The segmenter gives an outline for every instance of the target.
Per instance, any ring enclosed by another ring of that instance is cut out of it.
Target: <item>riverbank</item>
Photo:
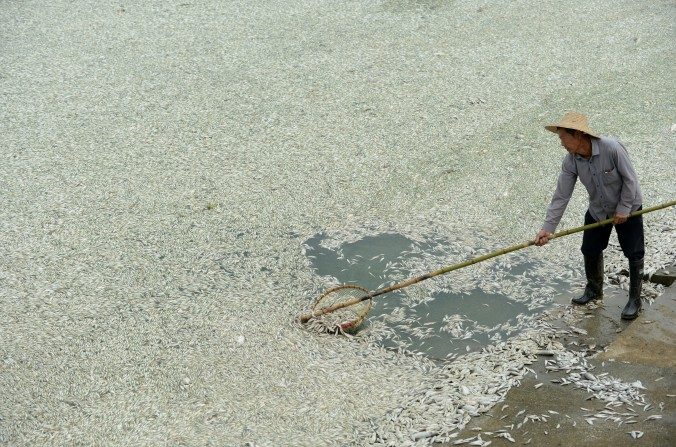
[[[571,384],[556,383],[564,373],[547,371],[546,364],[550,357],[541,357],[532,367],[537,376],[531,375],[523,379],[520,385],[511,389],[503,402],[495,406],[491,412],[471,420],[456,439],[461,440],[479,435],[494,446],[513,445],[508,439],[500,437],[500,433],[509,433],[519,446],[528,443],[535,446],[590,446],[601,447],[641,445],[672,447],[676,439],[676,324],[676,286],[671,285],[652,305],[645,304],[641,314],[636,320],[629,322],[620,319],[620,313],[626,301],[626,291],[608,287],[602,305],[585,311],[576,335],[562,340],[563,344],[575,350],[587,349],[589,353],[588,361],[595,376],[603,374],[626,383],[640,382],[644,389],[645,405],[606,406],[607,402],[594,398],[588,390]],[[559,300],[564,304],[568,297],[562,296]],[[458,445],[451,442],[444,446]]]

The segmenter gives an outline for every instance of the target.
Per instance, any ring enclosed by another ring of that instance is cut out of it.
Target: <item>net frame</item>
[[[351,332],[355,331],[361,326],[372,307],[372,300],[368,299],[354,304],[345,308],[351,309],[355,317],[342,322],[337,323],[334,325],[327,325],[327,329],[342,332]],[[341,291],[350,289],[356,291],[351,295],[346,295],[343,302],[353,298],[367,295],[370,291],[362,286],[351,284],[344,284],[328,289],[316,299],[312,307],[312,311],[315,312],[335,304],[336,302],[330,302],[326,305],[322,306],[322,302],[337,294]],[[327,313],[326,316],[332,315]]]

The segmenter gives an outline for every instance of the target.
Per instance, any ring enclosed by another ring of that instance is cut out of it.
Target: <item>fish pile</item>
[[[389,412],[380,424],[372,421],[369,432],[359,432],[358,439],[371,446],[424,446],[442,442],[451,442],[456,445],[488,446],[493,442],[491,438],[502,438],[515,443],[515,430],[522,430],[528,423],[547,423],[558,411],[550,410],[545,414],[526,414],[525,408],[515,415],[523,418],[494,431],[484,431],[474,436],[457,439],[471,418],[487,413],[503,400],[511,387],[521,385],[522,379],[529,375],[537,378],[537,374],[530,366],[539,359],[543,360],[548,376],[563,372],[563,376],[551,379],[551,383],[568,386],[587,391],[591,395],[586,399],[605,402],[604,409],[594,410],[582,407],[584,421],[592,426],[596,420],[614,422],[619,426],[660,419],[660,413],[640,417],[638,407],[645,412],[654,411],[653,405],[646,402],[643,385],[639,380],[629,383],[612,377],[607,373],[593,373],[594,367],[587,361],[593,350],[572,351],[556,339],[564,335],[583,334],[584,330],[574,326],[564,329],[554,327],[548,319],[563,312],[571,322],[577,313],[568,307],[547,313],[537,320],[537,325],[510,340],[492,344],[478,351],[461,355],[437,368],[430,369],[429,377],[394,410]],[[642,432],[635,430],[627,433],[636,440],[643,436]],[[564,415],[574,427],[578,424],[570,415]],[[530,444],[531,438],[523,438],[524,444]],[[544,383],[537,383],[534,388],[539,389]],[[664,404],[660,402],[659,408],[663,410]]]
[[[563,346],[537,331],[530,331],[510,341],[490,345],[477,352],[471,352],[457,358],[432,372],[426,380],[410,395],[405,403],[388,414],[384,422],[375,428],[371,434],[361,433],[359,439],[369,439],[369,445],[380,446],[401,446],[428,445],[435,442],[447,442],[453,440],[472,417],[486,413],[497,403],[503,400],[506,394],[512,386],[518,386],[525,375],[533,370],[527,367],[537,361],[537,352],[544,349],[562,352]],[[489,441],[482,441],[482,445]]]
[[[640,392],[646,389],[639,380],[630,384],[624,383],[610,376],[606,372],[595,375],[590,372],[591,367],[584,356],[567,351],[558,354],[551,360],[545,360],[546,369],[551,372],[558,371],[565,371],[568,376],[550,380],[551,382],[560,384],[563,386],[571,384],[592,394],[594,398],[607,402],[609,406],[634,405],[646,406],[645,395]]]

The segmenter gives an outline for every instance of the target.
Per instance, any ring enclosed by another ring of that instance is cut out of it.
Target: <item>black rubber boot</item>
[[[627,320],[632,320],[637,317],[642,307],[641,294],[643,274],[644,264],[644,260],[642,259],[637,261],[630,261],[629,270],[630,276],[629,299],[621,314],[621,318]]]
[[[593,257],[585,255],[584,260],[585,271],[587,282],[584,292],[580,297],[571,299],[573,304],[583,305],[593,300],[602,299],[603,295],[603,279],[604,275],[603,260],[603,255],[601,252],[597,257]]]

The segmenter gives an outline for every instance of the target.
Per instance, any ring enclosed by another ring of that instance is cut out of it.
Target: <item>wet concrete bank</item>
[[[593,352],[587,359],[596,376],[604,374],[627,383],[642,382],[645,405],[625,405],[608,409],[605,402],[594,398],[588,390],[553,382],[562,376],[561,372],[548,372],[545,365],[547,358],[542,357],[532,366],[538,376],[530,375],[522,380],[521,385],[510,390],[504,402],[495,406],[489,413],[473,419],[457,437],[455,442],[479,435],[483,441],[491,441],[491,445],[582,446],[673,446],[676,442],[676,345],[676,286],[671,286],[651,305],[644,302],[644,310],[636,320],[627,323],[619,318],[628,293],[617,288],[607,287],[603,303],[584,310],[584,317],[578,325],[582,336],[560,340],[572,349]],[[598,416],[603,410],[616,412],[623,415],[614,420]],[[496,437],[503,429],[515,442],[505,437]],[[563,296],[561,302],[570,298]]]

